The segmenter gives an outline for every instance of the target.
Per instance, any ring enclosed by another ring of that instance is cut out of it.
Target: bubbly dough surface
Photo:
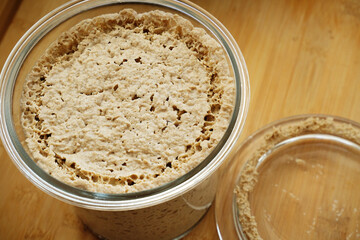
[[[62,35],[47,50],[28,76],[22,98],[22,122],[27,139],[28,148],[34,159],[43,169],[56,178],[73,186],[96,192],[115,193],[134,192],[152,188],[173,180],[188,172],[206,158],[222,137],[227,127],[232,111],[234,95],[234,79],[230,77],[228,65],[221,47],[203,29],[195,28],[186,20],[176,15],[159,11],[148,12],[139,14],[132,10],[124,10],[119,13],[99,16],[92,19],[84,20]]]

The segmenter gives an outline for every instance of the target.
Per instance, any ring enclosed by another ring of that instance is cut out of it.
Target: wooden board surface
[[[16,13],[17,8],[20,4],[21,1],[19,0],[4,0],[0,1],[0,42],[9,25],[10,24],[14,14]]]
[[[251,93],[250,107],[246,123],[240,141],[265,124],[277,119],[291,115],[307,113],[321,113],[341,116],[360,122],[360,2],[356,0],[329,1],[325,0],[312,1],[308,0],[295,1],[287,0],[225,0],[221,1],[211,0],[193,0],[198,4],[215,16],[228,28],[241,48],[247,64],[250,77]],[[70,239],[95,239],[92,235],[84,229],[78,219],[67,205],[50,197],[35,187],[18,171],[1,145],[0,150],[0,168],[3,172],[0,176],[0,239]],[[23,0],[20,5],[0,44],[0,67],[4,63],[13,46],[29,27],[48,12],[67,1]],[[185,239],[218,239],[214,216],[214,208],[211,209],[203,220]]]

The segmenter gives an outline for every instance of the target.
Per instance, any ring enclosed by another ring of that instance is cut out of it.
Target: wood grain
[[[337,115],[360,122],[360,2],[355,0],[320,0],[316,1],[304,0],[225,0],[221,1],[211,0],[194,0],[195,3],[201,6],[221,21],[233,35],[240,47],[247,63],[250,78],[251,92],[250,108],[244,130],[239,142],[266,123],[287,116],[306,113],[320,113]],[[15,167],[1,145],[0,150],[0,168],[3,172],[0,176],[0,239],[69,239],[95,239],[92,235],[84,229],[72,211],[67,205],[50,197],[32,185]],[[65,0],[48,1],[44,0],[23,0],[10,23],[0,45],[0,67],[4,64],[7,56],[15,44],[25,31],[41,17],[51,10],[66,2]],[[211,208],[206,217],[185,239],[218,239],[214,216],[214,208]]]
[[[3,36],[9,25],[10,24],[14,14],[16,13],[17,8],[20,4],[20,0],[4,0],[0,1],[0,40],[1,40]]]

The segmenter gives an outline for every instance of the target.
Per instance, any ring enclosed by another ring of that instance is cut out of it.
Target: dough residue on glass
[[[238,215],[240,224],[243,232],[250,239],[254,239],[261,240],[262,238],[258,232],[256,220],[251,211],[250,203],[248,198],[250,193],[252,192],[257,182],[258,176],[257,170],[258,160],[268,151],[278,144],[287,139],[306,134],[319,133],[338,136],[360,144],[360,132],[350,124],[344,123],[336,122],[330,117],[326,118],[310,117],[301,122],[294,124],[290,124],[283,127],[275,127],[270,131],[266,135],[252,156],[248,160],[242,171],[239,181],[234,191],[239,215]],[[296,163],[303,167],[306,164],[304,160],[300,159],[295,159]]]

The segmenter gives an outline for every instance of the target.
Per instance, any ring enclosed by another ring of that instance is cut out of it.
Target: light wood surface
[[[277,119],[292,115],[307,113],[320,113],[336,115],[360,122],[360,2],[356,0],[343,0],[335,1],[319,0],[315,1],[267,0],[193,0],[221,21],[233,35],[243,52],[249,71],[251,90],[251,98],[248,116],[240,141],[265,124]],[[82,225],[69,207],[65,204],[50,197],[35,187],[18,171],[1,145],[0,150],[0,168],[2,172],[0,176],[0,239],[71,239],[95,239]],[[67,1],[64,0],[51,1],[43,0],[23,0],[7,29],[0,45],[0,67],[4,63],[13,46],[29,27],[48,12]],[[185,239],[217,239],[213,206],[204,219]]]

